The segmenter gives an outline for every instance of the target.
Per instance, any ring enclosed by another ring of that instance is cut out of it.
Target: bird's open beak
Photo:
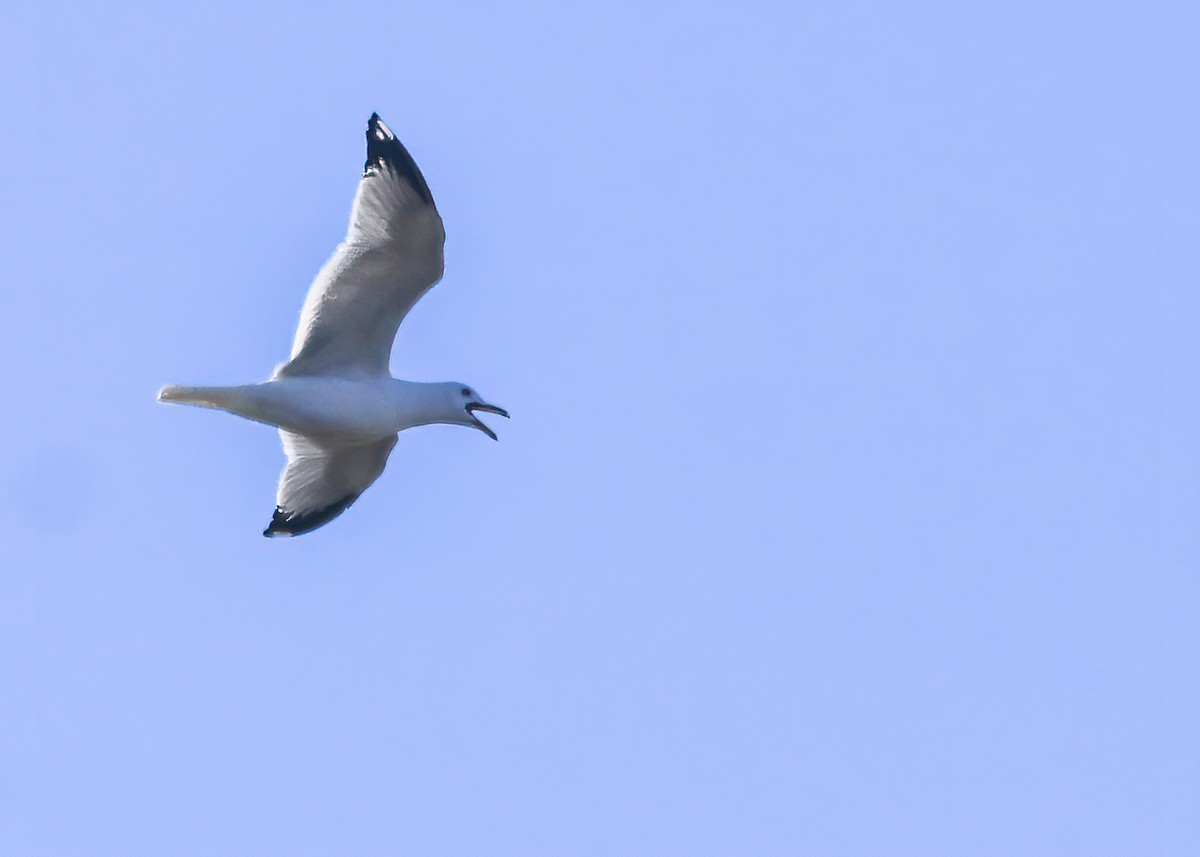
[[[465,407],[467,412],[471,416],[475,426],[489,436],[492,440],[498,440],[497,435],[486,425],[474,415],[474,411],[479,411],[496,414],[509,419],[509,413],[504,409],[497,406],[481,402],[470,402]]]

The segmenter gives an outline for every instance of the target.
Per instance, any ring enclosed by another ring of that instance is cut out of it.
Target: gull
[[[474,415],[479,411],[509,417],[504,409],[485,401],[471,386],[457,382],[421,383],[394,379],[389,372],[390,354],[399,325],[423,294],[439,281],[444,271],[444,227],[425,179],[407,150],[376,113],[371,116],[366,130],[367,155],[345,238],[317,274],[305,300],[289,357],[266,382],[235,386],[167,386],[158,392],[159,401],[213,408],[278,428],[287,462],[279,481],[274,515],[263,536],[284,537],[311,532],[344,513],[382,473],[401,430],[428,424],[452,424],[473,427],[495,440],[497,434]]]

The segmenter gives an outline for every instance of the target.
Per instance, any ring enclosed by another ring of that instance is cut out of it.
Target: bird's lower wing
[[[274,515],[263,535],[270,537],[292,536],[309,532],[331,521],[347,509],[383,472],[389,455],[398,440],[395,435],[365,444],[332,444],[284,430],[279,430],[288,462],[280,478]]]

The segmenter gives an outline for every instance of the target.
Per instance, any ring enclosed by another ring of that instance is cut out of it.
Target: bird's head
[[[454,416],[451,422],[478,429],[494,440],[498,439],[494,431],[475,416],[475,412],[493,413],[508,419],[509,415],[506,410],[483,399],[478,392],[468,385],[459,383],[447,384],[451,398],[451,409]]]

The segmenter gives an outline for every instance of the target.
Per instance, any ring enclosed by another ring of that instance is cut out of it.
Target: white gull
[[[444,227],[427,185],[411,155],[375,113],[367,127],[367,159],[354,202],[347,235],[314,279],[304,303],[289,359],[264,383],[224,387],[167,385],[158,394],[159,400],[213,408],[278,427],[288,462],[279,480],[274,516],[263,534],[272,538],[310,532],[342,514],[381,474],[401,430],[438,423],[471,426],[496,439],[494,432],[473,415],[476,410],[508,417],[506,410],[486,402],[472,387],[458,382],[420,383],[394,379],[389,372],[390,353],[398,327],[414,304],[443,276]]]

